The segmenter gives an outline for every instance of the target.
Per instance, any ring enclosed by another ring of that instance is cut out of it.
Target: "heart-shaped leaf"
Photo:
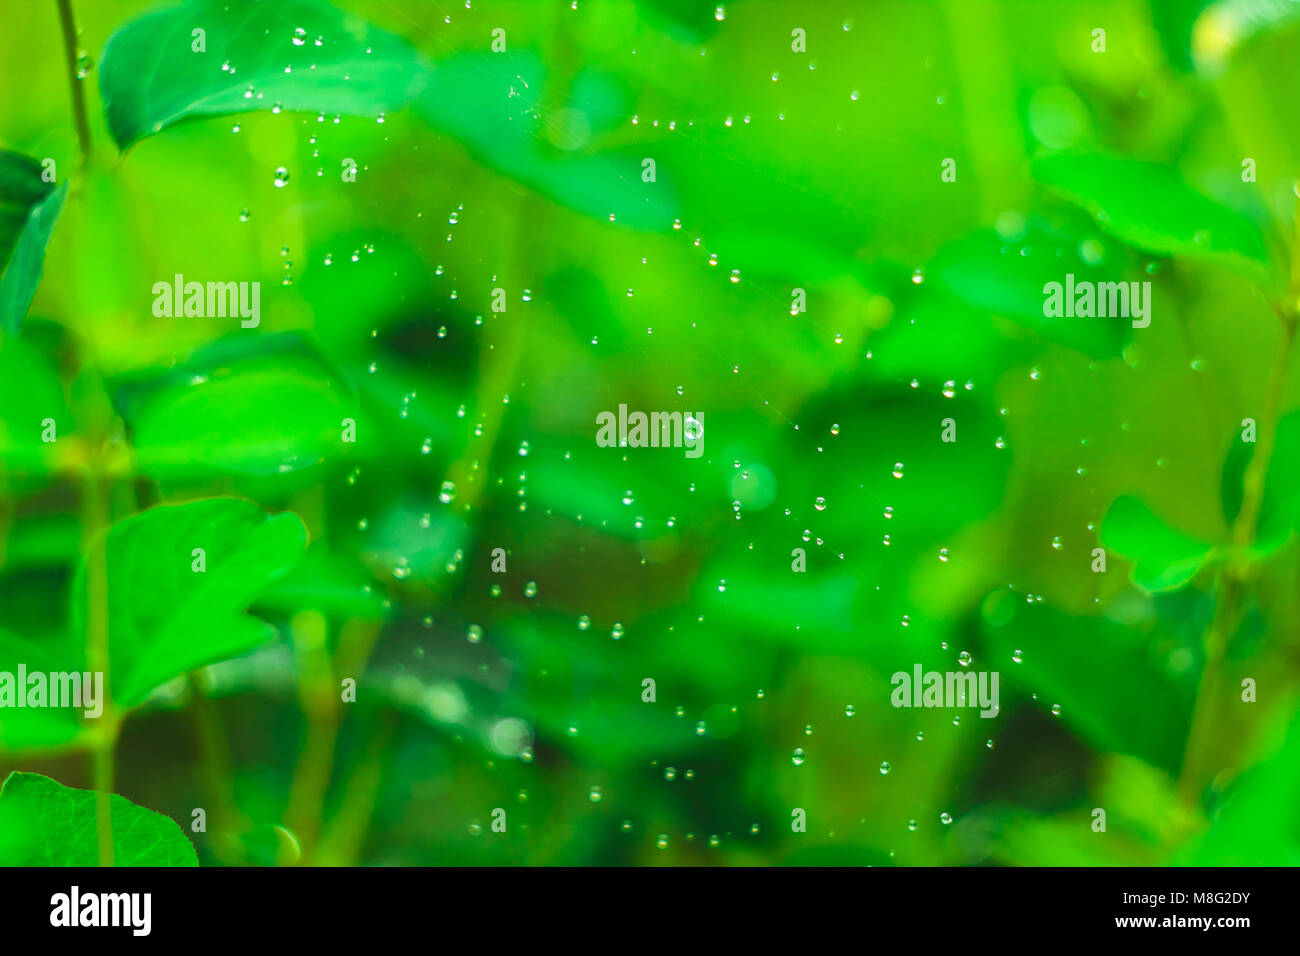
[[[98,862],[98,792],[68,787],[37,773],[13,772],[0,790],[0,865],[44,867],[96,866]],[[175,821],[162,814],[138,805],[114,793],[109,798],[114,862],[115,866],[198,867],[197,852]]]
[[[250,501],[232,498],[209,498],[178,505],[155,507],[115,523],[107,535],[109,659],[111,695],[120,707],[138,705],[157,686],[195,668],[243,653],[273,637],[272,627],[243,613],[269,583],[289,572],[301,558],[308,537],[300,518],[289,512],[271,517]],[[87,569],[83,563],[74,586],[73,634],[84,634],[87,620]]]
[[[1112,505],[1102,523],[1100,538],[1102,545],[1135,562],[1132,574],[1134,583],[1149,591],[1173,590],[1187,584],[1201,568],[1214,550],[1210,543],[1171,528],[1140,499],[1130,496],[1121,496]]]
[[[182,5],[146,13],[111,36],[104,51],[100,80],[110,134],[121,150],[186,118],[279,108],[373,117],[405,106],[424,85],[429,69],[421,56],[404,40],[328,5],[310,0],[281,0],[258,3],[231,3],[224,0],[193,0]]]

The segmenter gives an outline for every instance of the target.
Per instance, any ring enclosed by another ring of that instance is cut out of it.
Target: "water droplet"
[[[962,650],[958,656],[958,661],[961,666],[968,667],[972,661],[972,656],[969,651]]]
[[[1013,651],[1012,658],[1013,662],[1018,664],[1023,661],[1023,650],[1017,649]]]
[[[589,789],[588,798],[591,803],[599,803],[602,799],[602,789],[598,786],[593,786]]]
[[[826,508],[826,502],[824,497],[819,496],[815,499],[814,506],[818,511],[824,511]]]
[[[886,775],[890,772],[892,768],[889,762],[885,761],[880,764],[879,771],[880,775]]]
[[[792,764],[797,767],[802,766],[805,760],[804,750],[800,747],[793,750],[791,757]]]
[[[305,29],[301,27],[298,27],[293,30],[292,43],[296,46],[301,46],[305,44],[306,40],[306,33]]]
[[[290,177],[288,170],[282,166],[276,169],[274,179],[274,185],[278,188],[284,187],[287,183]]]
[[[950,813],[946,812],[942,812],[940,815],[940,820],[942,824],[946,826],[952,824],[953,818]]]
[[[481,641],[483,633],[482,629],[478,624],[473,624],[468,627],[467,634],[467,639],[469,643],[476,644]]]
[[[454,498],[456,489],[453,482],[447,480],[442,483],[441,489],[439,495],[439,500],[443,503],[450,503]]]
[[[577,625],[579,630],[584,631],[589,629],[591,621],[589,615],[583,614],[578,619]]]

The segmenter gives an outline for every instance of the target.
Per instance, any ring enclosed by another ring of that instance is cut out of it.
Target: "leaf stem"
[[[104,704],[92,745],[92,771],[93,787],[98,793],[97,810],[98,856],[100,866],[113,866],[113,848],[109,798],[114,788],[115,749],[119,728],[110,692],[109,667],[107,538],[102,532],[108,523],[108,506],[105,482],[92,459],[85,470],[82,493],[82,529],[86,568],[86,660],[90,672],[103,674]]]
[[[80,147],[80,164],[84,167],[88,160],[91,152],[91,137],[85,101],[84,85],[78,74],[78,66],[77,33],[74,14],[70,0],[57,0],[61,24],[70,85],[74,118]]]
[[[1218,720],[1218,705],[1222,699],[1222,660],[1238,619],[1238,606],[1254,559],[1245,550],[1255,542],[1268,472],[1275,446],[1277,420],[1286,381],[1286,373],[1296,336],[1297,316],[1297,294],[1300,290],[1300,203],[1297,203],[1289,302],[1274,306],[1282,325],[1282,341],[1270,372],[1258,425],[1259,443],[1242,477],[1242,500],[1231,530],[1232,556],[1222,568],[1216,582],[1215,612],[1204,639],[1205,661],[1199,685],[1178,785],[1187,804],[1197,804],[1215,759],[1212,745]]]

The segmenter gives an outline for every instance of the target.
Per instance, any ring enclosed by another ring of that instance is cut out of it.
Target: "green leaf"
[[[1300,20],[1300,6],[1292,0],[1215,0],[1198,13],[1190,31],[1191,52],[1199,72],[1209,75],[1218,74],[1237,53],[1251,41],[1263,35],[1293,29]]]
[[[117,31],[107,42],[99,77],[110,134],[121,150],[186,118],[273,109],[278,104],[282,109],[374,117],[406,106],[424,84],[429,70],[423,59],[406,41],[327,4],[305,0],[279,0],[273,3],[230,3],[223,0],[196,0],[146,14]],[[194,52],[192,30],[206,31],[206,52]]]
[[[195,668],[241,654],[269,640],[275,634],[271,626],[243,612],[269,584],[289,572],[301,558],[308,537],[300,519],[291,512],[270,516],[252,502],[231,498],[208,498],[184,504],[152,508],[112,525],[107,537],[109,654],[112,697],[122,707],[141,703],[155,687]],[[85,634],[88,610],[87,570],[83,562],[74,585],[73,634]],[[195,548],[204,549],[205,572],[192,571]]]
[[[387,616],[382,597],[371,589],[373,580],[352,557],[331,550],[321,542],[316,542],[308,550],[303,560],[288,574],[268,587],[257,600],[257,609],[272,609],[288,614],[293,614],[305,609],[317,610],[328,615],[352,619],[379,620]]]
[[[23,154],[0,149],[0,270],[7,263],[32,207],[48,196],[53,187],[42,179],[42,167],[37,161]]]
[[[137,450],[140,471],[150,475],[182,473],[208,468],[254,475],[269,475],[315,465],[332,450],[341,449],[342,419],[348,416],[348,406],[338,383],[265,368],[233,375],[171,391],[147,408],[135,424],[133,443]]]
[[[1273,553],[1289,540],[1292,530],[1300,526],[1300,411],[1285,414],[1278,422],[1275,431],[1274,444],[1259,510],[1255,540],[1251,550],[1262,557]],[[1241,429],[1234,429],[1221,476],[1220,497],[1223,515],[1229,526],[1235,521],[1242,502],[1244,473],[1255,452],[1256,443],[1241,441]]]
[[[1199,866],[1300,866],[1300,820],[1294,810],[1300,801],[1300,719],[1292,718],[1280,746],[1270,758],[1245,772],[1228,790],[1209,830],[1189,846],[1184,857],[1175,862]]]
[[[1100,538],[1102,544],[1134,562],[1132,576],[1133,582],[1150,592],[1177,589],[1188,583],[1201,568],[1214,550],[1210,543],[1171,528],[1140,499],[1130,496],[1121,496],[1112,505],[1102,522]]]
[[[1015,243],[1004,242],[993,232],[981,232],[947,246],[936,258],[929,269],[950,293],[974,308],[1006,317],[1039,333],[1043,338],[1074,348],[1098,359],[1118,355],[1131,336],[1131,321],[1123,318],[1074,318],[1045,316],[1045,284],[1052,282],[1064,283],[1067,272],[1075,275],[1077,281],[1109,282],[1121,279],[1114,269],[1088,265],[1078,257],[1077,244],[1036,230]]]
[[[98,792],[71,788],[38,773],[12,772],[0,790],[0,865],[45,867],[96,866],[98,862]],[[195,849],[176,822],[162,814],[140,806],[115,793],[108,796],[115,866],[197,867],[198,861]]]
[[[641,181],[644,150],[594,151],[585,145],[590,132],[573,111],[542,110],[541,94],[545,77],[541,59],[534,54],[520,51],[503,54],[465,52],[439,64],[415,108],[430,125],[459,139],[483,162],[582,214],[641,229],[668,233],[680,213],[677,193],[665,164],[659,163],[654,184]]]
[[[62,208],[67,190],[66,180],[30,208],[6,268],[0,278],[0,330],[15,335],[20,328],[41,278],[46,247]]]
[[[61,383],[40,352],[26,341],[13,336],[0,335],[0,464],[20,474],[34,474],[48,471],[51,457],[60,446],[42,441],[45,419],[54,419],[57,438],[64,438],[73,428]]]
[[[1038,604],[1027,605],[1008,591],[995,591],[985,602],[984,642],[989,659],[1005,683],[1001,692],[1005,713],[1014,688],[1039,695],[1034,705],[1046,713],[1052,704],[1060,704],[1060,719],[1097,750],[1135,756],[1169,773],[1178,769],[1189,728],[1199,672],[1194,660],[1203,618],[1209,613],[1204,598],[1192,591],[1156,598],[1152,618],[1138,623],[1118,623],[1105,618],[1073,616]],[[1021,657],[1021,663],[996,664],[1013,660],[1013,653]],[[1193,662],[1178,669],[1184,657]]]
[[[1034,164],[1035,177],[1093,215],[1100,227],[1128,244],[1154,255],[1213,260],[1259,272],[1268,262],[1268,252],[1259,225],[1242,214],[1193,190],[1169,167],[1092,154],[1056,154],[1039,158]]]
[[[355,399],[331,367],[307,342],[297,335],[243,336],[236,334],[203,347],[179,367],[116,382],[114,402],[131,427],[139,471],[154,477],[220,472],[260,476],[274,475],[306,468],[345,450],[342,421],[357,416]],[[359,425],[357,430],[364,438],[366,429]]]
[[[79,721],[84,709],[53,707],[0,707],[0,745],[7,750],[17,750],[60,747],[74,740],[79,735]],[[79,670],[80,654],[69,654],[62,645],[49,646],[22,638],[0,628],[0,671],[15,675],[22,664],[29,674],[39,672],[46,674]],[[16,692],[23,695],[26,688],[19,687]]]

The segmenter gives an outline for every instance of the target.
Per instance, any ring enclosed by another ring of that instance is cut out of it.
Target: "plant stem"
[[[211,851],[222,861],[229,864],[238,863],[233,847],[238,844],[230,837],[244,831],[248,822],[240,812],[233,793],[233,773],[229,742],[215,702],[206,695],[192,672],[188,677],[191,704],[190,709],[194,721],[199,750],[199,771],[204,799],[210,809],[208,816],[208,827],[214,838],[210,838]]]
[[[113,866],[114,859],[109,798],[114,788],[115,747],[119,728],[110,693],[108,609],[107,536],[101,532],[108,525],[108,506],[105,483],[92,459],[85,472],[82,494],[82,529],[86,568],[86,660],[90,672],[104,674],[104,708],[92,745],[92,776],[94,789],[98,792],[97,807],[98,856],[99,866]]]
[[[306,735],[294,774],[284,821],[297,838],[302,851],[301,863],[308,864],[313,860],[321,832],[324,807],[334,769],[335,750],[344,715],[340,692],[342,677],[361,678],[380,632],[379,624],[355,621],[344,625],[339,634],[337,649],[331,659],[326,640],[326,623],[323,618],[314,624],[309,618],[296,621],[294,630],[295,654],[298,659],[300,701],[306,721]]]
[[[78,54],[77,33],[74,14],[70,0],[57,0],[64,42],[65,56],[71,88],[72,104],[80,148],[80,162],[83,167],[88,160],[91,152],[91,138],[84,93],[84,84],[78,76]]]
[[[1282,340],[1267,382],[1262,411],[1258,421],[1258,445],[1242,477],[1242,503],[1231,528],[1231,555],[1220,572],[1216,586],[1215,612],[1204,639],[1205,659],[1180,774],[1179,786],[1186,803],[1195,805],[1214,768],[1215,758],[1212,746],[1217,724],[1218,705],[1222,699],[1222,660],[1238,620],[1238,606],[1254,559],[1244,552],[1255,542],[1270,462],[1274,452],[1277,419],[1286,380],[1286,373],[1295,340],[1297,295],[1300,290],[1300,202],[1296,208],[1296,239],[1293,244],[1290,300],[1276,309],[1282,324]]]

